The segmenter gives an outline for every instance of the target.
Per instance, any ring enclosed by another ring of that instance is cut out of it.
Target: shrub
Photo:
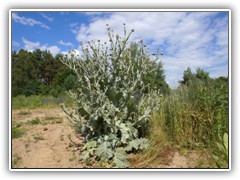
[[[71,50],[70,57],[62,58],[62,62],[75,72],[78,78],[76,83],[76,90],[69,91],[70,96],[73,98],[77,105],[72,113],[62,105],[64,112],[66,112],[72,122],[77,129],[81,129],[81,133],[85,136],[86,143],[83,148],[82,159],[86,160],[90,158],[96,158],[97,160],[109,163],[115,167],[127,167],[126,153],[145,149],[148,145],[148,141],[145,137],[148,129],[148,122],[151,114],[158,106],[159,101],[157,97],[159,92],[150,89],[148,81],[143,81],[151,73],[155,73],[157,69],[158,54],[155,54],[151,61],[149,52],[142,41],[134,45],[129,43],[129,39],[134,30],[128,33],[124,24],[124,33],[123,37],[113,33],[113,30],[107,26],[108,31],[109,43],[104,43],[91,41],[85,45],[81,44],[82,50],[82,57],[75,56],[75,52]]]

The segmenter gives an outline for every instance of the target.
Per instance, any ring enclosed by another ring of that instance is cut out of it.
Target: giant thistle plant
[[[142,41],[135,43],[129,43],[129,39],[134,30],[131,30],[128,34],[124,23],[124,32],[122,38],[119,34],[114,34],[113,30],[107,25],[107,31],[109,42],[92,41],[85,44],[81,44],[82,49],[81,56],[77,56],[72,50],[70,56],[62,58],[62,62],[75,72],[78,78],[76,85],[76,89],[69,92],[70,96],[74,99],[76,106],[72,112],[68,110],[62,105],[64,111],[75,126],[81,129],[81,133],[85,138],[85,144],[82,150],[82,160],[93,159],[106,162],[110,164],[114,167],[124,168],[128,166],[127,159],[127,153],[140,151],[148,147],[148,141],[145,137],[148,127],[148,122],[151,114],[159,104],[157,91],[149,89],[148,82],[143,81],[144,77],[156,72],[157,68],[158,53],[151,54]]]

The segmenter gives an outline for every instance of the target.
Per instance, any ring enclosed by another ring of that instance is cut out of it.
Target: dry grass
[[[135,168],[149,168],[158,166],[160,164],[169,164],[172,158],[173,150],[171,147],[171,145],[167,139],[167,137],[164,131],[164,126],[163,122],[160,117],[159,114],[154,114],[152,117],[150,127],[150,132],[149,137],[148,137],[150,141],[149,148],[141,153],[130,155],[129,156],[130,167]]]

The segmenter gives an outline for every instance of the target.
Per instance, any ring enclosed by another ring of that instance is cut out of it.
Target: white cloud
[[[60,51],[61,50],[58,46],[54,45],[54,46],[43,45],[40,44],[39,41],[35,42],[32,42],[28,40],[23,37],[22,40],[24,44],[24,47],[23,48],[29,51],[34,51],[32,50],[38,49],[50,51],[53,56],[57,55]]]
[[[17,41],[12,40],[12,46],[18,47],[19,45],[20,47],[20,43],[16,42]]]
[[[50,51],[53,56],[54,56],[60,53],[60,48],[57,46],[43,46],[39,48],[42,50],[46,50]]]
[[[29,41],[23,37],[22,40],[24,44],[24,49],[28,50],[32,50],[39,47],[40,45],[41,44],[37,41],[38,42],[33,42]]]
[[[34,26],[37,25],[41,27],[46,29],[50,29],[50,27],[43,23],[34,19],[30,18],[25,18],[27,17],[17,15],[17,13],[12,13],[12,17],[13,21],[20,23],[24,25]]]
[[[62,40],[61,39],[58,43],[64,46],[75,46],[70,42],[65,42]]]
[[[54,18],[46,15],[45,13],[41,13],[41,16],[46,19],[50,22],[54,21]]]
[[[75,27],[79,24],[76,22],[71,23],[70,24],[69,23],[70,27]]]
[[[210,70],[210,75],[214,77],[217,74],[224,74],[210,69],[223,63],[227,64],[228,60],[228,21],[227,17],[217,16],[218,12],[195,12],[191,13],[187,12],[116,12],[110,14],[107,16],[96,16],[92,13],[88,14],[92,17],[90,24],[83,24],[79,25],[76,37],[78,41],[86,42],[92,40],[96,40],[107,41],[108,39],[106,33],[106,24],[109,24],[116,33],[123,35],[123,23],[126,23],[129,32],[131,28],[136,30],[132,37],[133,41],[142,39],[153,52],[159,48],[165,53],[161,58],[164,64],[164,68],[166,71],[166,79],[170,84],[172,86],[176,86],[179,80],[182,78],[183,72],[188,67],[194,69],[197,67],[206,68]],[[224,68],[218,68],[220,72]],[[226,65],[224,69],[228,69]]]

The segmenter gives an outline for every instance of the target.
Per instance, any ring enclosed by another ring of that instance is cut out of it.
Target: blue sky
[[[126,23],[128,29],[136,29],[130,41],[136,41],[143,40],[145,44],[149,47],[151,51],[156,51],[159,47],[164,55],[160,57],[163,62],[167,81],[171,87],[177,87],[179,79],[182,79],[183,71],[190,66],[193,70],[198,67],[202,68],[210,73],[211,77],[227,76],[228,72],[228,12],[111,12],[107,13],[99,12],[65,12],[12,12],[12,48],[17,51],[22,48],[31,51],[38,48],[44,50],[48,50],[54,55],[61,53],[63,54],[72,49],[80,50],[79,45],[80,41],[85,42],[93,40],[101,40],[102,42],[107,40],[106,31],[106,24],[110,25],[116,33],[123,34],[123,28],[122,24]]]

